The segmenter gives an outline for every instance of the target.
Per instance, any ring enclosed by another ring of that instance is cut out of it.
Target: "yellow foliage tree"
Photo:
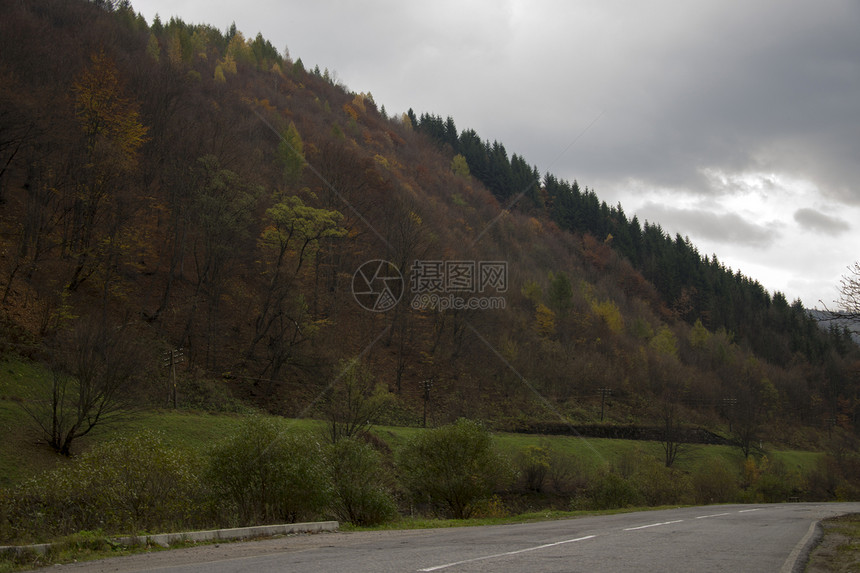
[[[464,177],[470,177],[470,170],[466,158],[461,154],[456,154],[452,160],[451,167],[452,172],[456,175]]]
[[[701,349],[706,347],[709,340],[710,340],[711,336],[710,332],[705,328],[700,319],[697,319],[690,332],[690,342],[693,347],[697,349]]]
[[[168,39],[167,44],[167,50],[168,60],[171,66],[178,68],[182,65],[183,61],[182,47],[181,42],[180,31],[178,27]]]
[[[217,64],[214,73],[214,81],[217,83],[226,83],[226,78],[222,66],[219,64]]]
[[[556,334],[556,326],[555,313],[545,305],[541,303],[539,303],[536,308],[536,329],[541,336],[546,338],[550,338]]]
[[[592,311],[604,320],[612,332],[619,334],[623,331],[624,327],[623,318],[616,304],[612,300],[608,300],[598,303],[595,299],[591,303]]]
[[[662,354],[675,357],[677,358],[678,352],[677,340],[673,332],[664,324],[648,344],[653,349]]]
[[[153,58],[156,62],[160,60],[160,46],[155,34],[151,33],[148,41],[147,50],[148,55]]]
[[[112,60],[106,56],[104,52],[92,55],[92,65],[83,72],[73,84],[72,88],[76,98],[76,114],[86,138],[87,152],[93,162],[99,159],[111,158],[114,167],[128,170],[136,166],[139,148],[145,142],[148,129],[141,123],[137,103],[124,95],[118,72]]]
[[[364,94],[356,94],[352,101],[352,107],[356,110],[361,112],[362,114],[366,113],[365,97],[368,97]]]
[[[347,103],[342,106],[342,108],[353,120],[357,120],[358,116],[358,113],[355,108],[351,104]]]
[[[246,65],[255,65],[255,59],[252,48],[241,33],[237,31],[230,40],[227,47],[225,57],[225,61],[229,59],[233,62],[233,66],[232,73],[235,73],[235,63],[239,62]]]

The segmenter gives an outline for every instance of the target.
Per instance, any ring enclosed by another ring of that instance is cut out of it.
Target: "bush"
[[[309,433],[287,433],[276,420],[254,416],[250,417],[235,434],[213,448],[207,474],[221,502],[221,509],[227,511],[227,519],[245,525],[288,521],[292,522],[320,515],[329,504],[331,497],[331,488],[325,466],[324,452],[318,441]]]
[[[396,516],[396,507],[393,497],[384,482],[379,454],[368,444],[353,438],[344,438],[329,447],[329,459],[328,468],[333,486],[332,511],[339,520],[358,525],[373,525],[385,522]]]
[[[768,503],[785,502],[794,497],[799,497],[802,480],[798,474],[787,469],[784,463],[777,461],[771,462],[764,456],[761,463],[761,471],[755,487],[756,501],[762,501]]]
[[[737,472],[728,467],[724,461],[716,458],[707,460],[696,468],[692,476],[692,488],[695,501],[699,504],[725,503],[737,500],[739,493]]]
[[[810,499],[820,501],[855,501],[860,499],[860,464],[855,456],[842,456],[838,457],[828,454],[817,459],[815,468],[809,471],[805,477],[805,485]]]
[[[646,456],[640,461],[636,470],[630,480],[640,493],[642,498],[647,505],[654,506],[685,503],[693,497],[689,480],[683,472],[674,468],[669,468],[663,463],[651,456]]]
[[[557,494],[569,496],[574,495],[588,486],[589,480],[589,471],[583,465],[581,461],[571,455],[562,453],[555,450],[550,450],[550,465],[548,473],[549,483],[553,491]]]
[[[456,423],[427,431],[418,435],[406,444],[401,453],[399,464],[404,484],[418,503],[428,503],[436,512],[445,514],[456,519],[464,519],[471,516],[478,501],[488,498],[499,488],[510,483],[514,476],[510,463],[494,448],[491,436],[481,424],[461,418]]]
[[[517,465],[526,488],[532,491],[539,492],[543,491],[544,483],[550,470],[551,453],[548,448],[541,446],[528,446],[517,455]]]
[[[758,464],[753,457],[748,457],[744,462],[743,490],[739,499],[745,503],[764,502],[768,503],[788,501],[792,497],[799,496],[801,481],[798,475],[788,471],[782,463],[770,461],[766,456],[762,456]]]
[[[133,436],[115,439],[92,448],[66,466],[55,469],[22,483],[6,496],[5,512],[8,523],[4,529],[14,538],[25,539],[63,536],[82,530],[102,530],[108,533],[129,533],[170,529],[175,526],[193,523],[200,517],[199,507],[204,499],[199,474],[201,464],[197,458],[175,449],[168,448],[157,433],[146,431]]]
[[[575,500],[575,505],[583,509],[597,510],[612,509],[636,506],[642,504],[642,498],[639,491],[631,481],[615,473],[605,472],[595,477],[586,489],[583,496]]]

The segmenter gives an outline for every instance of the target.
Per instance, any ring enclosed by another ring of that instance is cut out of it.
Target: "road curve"
[[[791,572],[812,536],[816,521],[836,515],[860,512],[860,503],[796,504],[724,505],[641,512],[516,525],[419,530],[301,535],[255,542],[214,545],[60,566],[50,570],[124,573],[147,571],[178,573],[276,572],[430,572],[451,573],[474,572],[635,572],[652,571],[675,572]]]

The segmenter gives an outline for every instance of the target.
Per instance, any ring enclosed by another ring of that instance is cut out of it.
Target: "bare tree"
[[[21,405],[38,426],[41,439],[62,455],[69,456],[73,442],[96,428],[119,420],[130,413],[128,394],[129,385],[138,370],[138,356],[127,327],[107,327],[103,322],[92,319],[82,319],[71,332],[58,340],[58,347],[53,353],[52,375],[49,382],[35,389],[36,395]]]
[[[840,282],[840,298],[836,301],[843,318],[847,318],[851,320],[860,320],[860,262],[856,262],[848,268],[849,273],[843,276]]]
[[[839,298],[833,302],[837,305],[832,309],[820,300],[825,310],[815,316],[818,321],[832,321],[838,323],[860,322],[860,262],[856,262],[847,267],[848,273],[840,277]]]
[[[661,423],[660,434],[660,440],[664,453],[664,463],[666,468],[671,468],[684,448],[683,434],[679,418],[678,405],[666,397],[663,401],[658,412]]]

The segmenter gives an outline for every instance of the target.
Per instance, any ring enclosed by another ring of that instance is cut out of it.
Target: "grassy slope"
[[[63,458],[52,453],[46,446],[39,443],[33,422],[20,406],[21,397],[27,395],[33,385],[46,383],[49,379],[46,371],[37,366],[15,359],[0,360],[0,431],[3,437],[0,441],[0,487],[14,484],[31,475],[64,462]],[[116,435],[132,433],[144,429],[161,431],[169,444],[202,451],[233,431],[243,418],[238,415],[166,410],[138,413],[121,427],[101,429],[80,440],[74,449],[78,451]],[[586,465],[594,467],[613,463],[633,448],[662,459],[661,444],[654,442],[499,433],[497,437],[499,445],[512,455],[530,445],[547,445],[558,451],[575,456]],[[726,446],[689,445],[678,458],[677,466],[683,470],[692,470],[704,459],[715,456],[738,462],[740,458],[739,450]],[[784,463],[789,469],[810,468],[819,454],[815,452],[789,451],[770,451],[769,456]],[[377,427],[374,432],[395,451],[411,437],[422,430],[418,428]],[[324,422],[310,420],[284,420],[285,430],[318,430],[323,436]]]

